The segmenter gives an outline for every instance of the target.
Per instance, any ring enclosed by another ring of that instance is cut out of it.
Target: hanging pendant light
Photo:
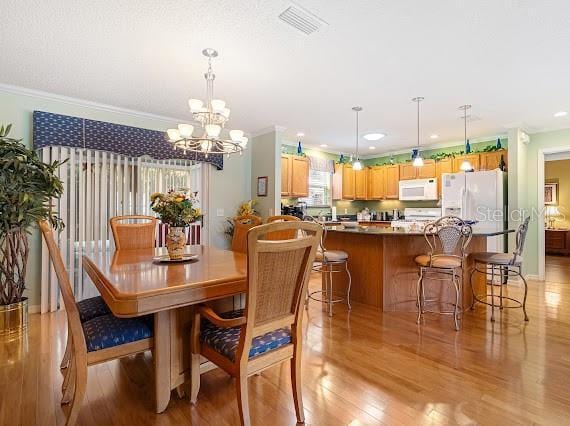
[[[411,100],[417,103],[417,147],[413,155],[413,160],[412,165],[415,167],[420,167],[424,165],[423,159],[422,159],[420,151],[420,104],[424,99],[424,97],[416,97]]]
[[[359,122],[358,115],[361,110],[362,112],[362,107],[358,106],[356,106],[351,109],[356,112],[356,145],[355,160],[353,163],[353,170],[357,171],[362,170],[363,166],[362,167],[362,163],[359,159],[359,154],[358,150],[359,142]]]
[[[467,154],[467,147],[468,143],[467,134],[467,119],[468,117],[467,112],[471,107],[472,106],[467,104],[459,107],[459,110],[463,111],[464,125],[464,135],[465,151]],[[460,166],[460,170],[465,171],[469,171],[473,170],[473,168],[470,162],[466,159],[464,159],[461,164]]]

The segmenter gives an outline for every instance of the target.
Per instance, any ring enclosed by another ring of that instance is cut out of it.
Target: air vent
[[[472,122],[480,121],[483,119],[479,116],[473,115],[467,115],[467,122],[471,123]],[[457,118],[464,121],[464,116],[461,116]]]
[[[328,23],[300,6],[295,5],[291,5],[279,15],[279,19],[306,35],[309,35],[320,29],[324,25],[328,25]]]

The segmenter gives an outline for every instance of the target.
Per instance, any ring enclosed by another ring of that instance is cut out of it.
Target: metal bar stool
[[[326,226],[322,225],[311,216],[305,216],[303,220],[319,223],[322,227],[323,231],[319,247],[317,251],[312,271],[321,272],[324,290],[311,291],[307,290],[307,295],[305,304],[305,308],[308,309],[309,299],[321,302],[327,304],[328,315],[333,317],[333,304],[340,303],[346,301],[349,310],[351,310],[350,298],[351,282],[351,275],[348,266],[348,254],[340,250],[326,250],[325,243],[327,233]],[[333,273],[347,273],[348,279],[348,284],[346,293],[341,293],[334,290],[333,283]]]
[[[427,224],[424,230],[424,235],[429,247],[429,253],[417,256],[414,260],[419,267],[419,277],[417,285],[417,302],[418,312],[417,323],[420,324],[424,313],[452,314],[454,318],[455,330],[459,331],[459,319],[463,310],[461,306],[463,270],[466,249],[472,237],[472,227],[456,216],[445,216],[434,222]],[[435,299],[426,300],[424,282],[425,277],[435,281],[450,281],[455,291],[456,297],[455,303],[451,303],[453,311],[437,311],[425,309],[427,303],[435,302],[446,303]]]
[[[473,295],[473,299],[471,307],[472,310],[477,302],[491,306],[491,321],[495,322],[494,312],[496,305],[501,310],[505,308],[522,308],[524,315],[524,320],[529,321],[526,309],[526,302],[528,290],[527,282],[522,273],[522,255],[530,218],[530,215],[519,226],[516,233],[516,247],[512,254],[508,253],[481,252],[472,254],[475,264],[470,276],[470,283]],[[509,277],[520,277],[524,284],[524,297],[522,302],[514,298],[503,295],[503,289]],[[472,279],[475,272],[479,272],[491,278],[487,285],[490,285],[490,292],[483,295],[476,295],[472,283]],[[495,295],[495,277],[500,278],[499,287],[499,295]],[[510,305],[504,301],[510,301],[515,303]],[[498,304],[494,303],[498,297]],[[490,303],[487,301],[490,297]]]

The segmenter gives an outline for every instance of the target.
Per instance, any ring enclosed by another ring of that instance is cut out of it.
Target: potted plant
[[[157,213],[161,222],[169,225],[169,230],[166,239],[166,244],[169,256],[171,260],[177,260],[182,259],[186,240],[184,232],[184,228],[188,225],[200,219],[202,214],[199,208],[195,207],[197,203],[196,198],[197,193],[188,195],[183,189],[179,191],[170,191],[166,193],[153,193],[150,197],[152,210]]]
[[[46,164],[41,161],[34,150],[26,148],[19,140],[7,137],[12,125],[0,126],[0,293],[0,334],[7,334],[21,331],[27,327],[27,298],[23,297],[25,287],[26,269],[29,252],[28,234],[38,220],[48,219],[55,228],[63,227],[61,219],[51,210],[50,199],[61,196],[63,189],[62,183],[55,173],[61,162]]]

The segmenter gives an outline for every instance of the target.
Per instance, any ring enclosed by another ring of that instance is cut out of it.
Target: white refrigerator
[[[441,201],[442,211],[442,216],[449,215],[455,215],[465,220],[476,221],[473,226],[474,232],[479,231],[484,232],[505,230],[506,226],[506,174],[498,169],[490,171],[447,173],[442,174],[442,197]],[[506,237],[502,235],[487,238],[487,251],[504,252]]]

